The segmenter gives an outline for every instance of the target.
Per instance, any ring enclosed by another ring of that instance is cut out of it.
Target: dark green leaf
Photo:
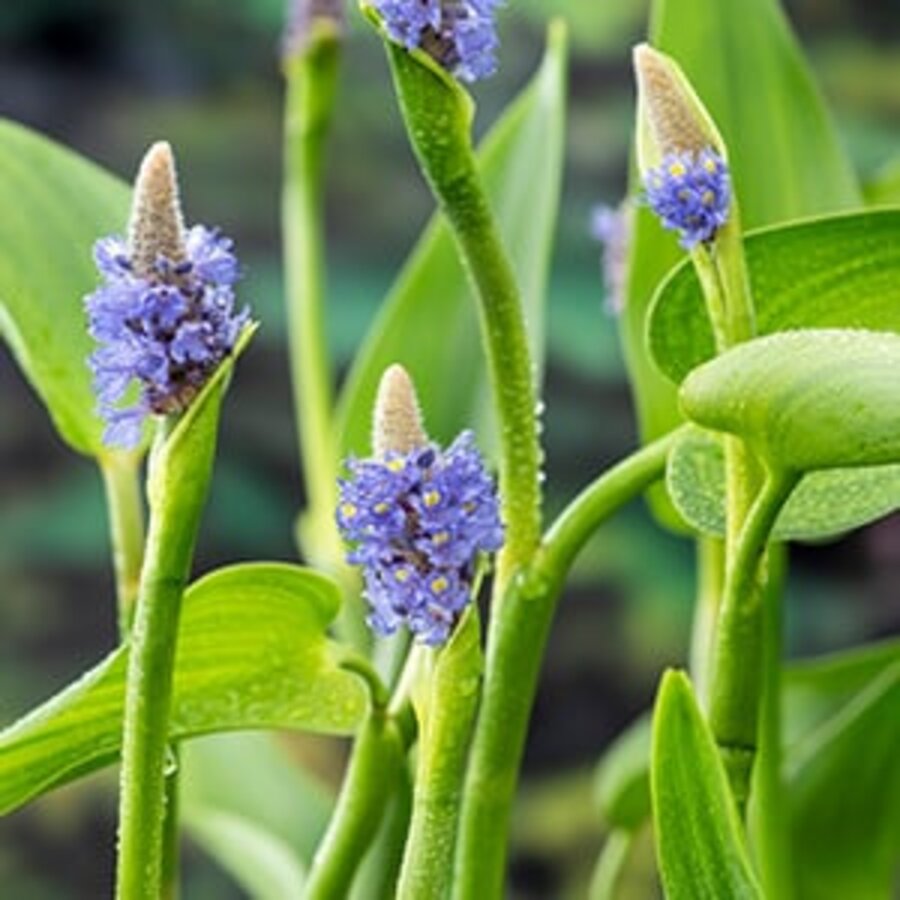
[[[368,455],[372,408],[378,381],[389,364],[401,362],[413,376],[425,413],[429,433],[443,442],[476,423],[486,384],[486,371],[480,341],[477,308],[450,232],[440,215],[431,222],[394,287],[354,365],[340,400],[339,426],[342,451]],[[535,359],[543,359],[543,313],[549,259],[555,227],[561,173],[564,120],[565,44],[563,33],[554,30],[543,65],[532,83],[507,111],[485,141],[479,157],[484,181],[518,275]]]
[[[746,342],[695,369],[682,384],[680,398],[685,416],[705,427],[742,436],[773,469],[800,472],[831,468],[886,465],[900,462],[900,424],[896,411],[896,399],[900,390],[900,335],[860,330],[821,329],[784,332]]]
[[[781,512],[773,530],[773,540],[819,541],[855,529],[881,518],[900,508],[900,465],[818,471],[807,474],[793,492]],[[686,522],[699,532],[716,536],[725,535],[725,468],[722,441],[713,434],[698,429],[689,432],[675,446],[668,459],[666,480],[669,493],[675,507]]]
[[[824,218],[763,230],[748,236],[746,244],[747,259],[757,312],[757,327],[760,335],[798,328],[845,327],[900,332],[900,210],[882,210]],[[649,345],[656,364],[672,380],[679,383],[694,367],[714,357],[714,343],[699,284],[692,266],[684,263],[666,280],[653,304],[648,325]]]
[[[62,438],[79,452],[96,455],[102,454],[102,424],[94,413],[95,401],[86,360],[93,346],[87,331],[82,298],[96,287],[98,277],[92,261],[91,244],[101,236],[122,231],[127,219],[130,193],[126,185],[74,153],[16,124],[0,119],[0,279],[0,334],[10,347],[24,373],[45,404]]]
[[[292,565],[259,563],[234,566],[211,573],[190,587],[185,595],[176,664],[171,731],[174,740],[225,730],[289,728],[336,734],[352,734],[364,714],[367,694],[359,679],[340,667],[349,652],[326,638],[326,630],[338,611],[341,594],[332,580],[318,573]],[[118,649],[87,674],[0,735],[0,813],[10,811],[43,792],[116,760],[119,752],[128,646]]]
[[[667,897],[671,900],[743,900],[747,898],[761,900],[761,894],[751,870],[743,841],[740,823],[717,748],[697,705],[689,680],[682,672],[669,671],[664,675],[654,711],[651,780],[658,859]]]

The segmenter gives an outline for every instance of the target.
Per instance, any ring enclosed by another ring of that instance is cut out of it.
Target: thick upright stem
[[[173,763],[168,737],[174,668],[182,595],[191,567],[195,542],[211,476],[219,398],[208,396],[198,401],[199,409],[171,435],[161,435],[151,462],[149,480],[150,524],[129,653],[126,689],[120,794],[120,818],[117,893],[118,900],[160,900],[164,865],[163,838],[166,809],[166,782]]]
[[[491,900],[502,897],[510,815],[542,658],[561,586],[577,554],[600,525],[621,506],[640,494],[663,474],[668,452],[678,433],[674,433],[642,449],[605,473],[575,499],[550,529],[531,569],[511,584],[488,649],[485,684],[466,780],[452,896],[457,900]]]
[[[701,535],[697,542],[697,590],[690,649],[690,673],[697,697],[703,707],[707,706],[711,660],[724,581],[725,559],[725,546],[721,539]]]
[[[282,204],[282,215],[291,372],[304,481],[311,510],[327,524],[317,537],[326,539],[325,556],[330,556],[330,565],[341,556],[336,530],[330,526],[335,502],[336,451],[333,430],[332,374],[324,316],[323,184],[326,142],[330,131],[340,59],[340,41],[332,26],[317,20],[314,33],[302,51],[285,60],[286,85],[284,151],[285,176]]]

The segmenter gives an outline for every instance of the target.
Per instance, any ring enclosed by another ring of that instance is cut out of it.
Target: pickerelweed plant
[[[788,541],[830,538],[900,508],[900,209],[867,209],[776,3],[762,3],[745,35],[743,5],[712,0],[654,0],[652,40],[633,51],[638,93],[633,188],[618,213],[597,217],[641,426],[642,446],[592,480],[548,525],[544,515],[541,418],[542,304],[559,193],[565,94],[565,27],[554,23],[539,74],[476,151],[470,84],[498,67],[497,0],[372,0],[361,9],[384,43],[405,132],[439,212],[357,356],[337,399],[327,341],[323,193],[345,33],[344,7],[335,0],[294,0],[281,49],[285,91],[283,230],[291,375],[307,502],[295,535],[306,565],[243,562],[192,580],[193,553],[212,472],[222,396],[255,326],[236,299],[241,270],[231,242],[215,229],[185,226],[171,147],[150,147],[132,189],[24,128],[0,122],[0,196],[12,212],[0,225],[0,328],[67,444],[98,462],[107,492],[122,643],[84,677],[0,734],[0,811],[11,811],[47,791],[121,759],[117,897],[134,900],[176,896],[182,825],[256,897],[492,900],[505,896],[509,831],[527,733],[554,612],[578,554],[625,503],[646,494],[661,524],[696,541],[700,572],[689,666],[663,674],[654,709],[610,748],[597,770],[597,794],[609,831],[590,886],[591,898],[614,898],[636,838],[651,819],[658,869],[668,898],[889,898],[897,871],[900,650],[896,641],[786,668],[781,623]],[[276,728],[353,737],[348,765],[327,817],[270,744],[246,741],[225,785],[197,792],[190,775],[214,770],[197,735]],[[301,839],[231,792],[236,778],[261,779],[271,770],[303,824]],[[32,222],[62,234],[53,267],[38,264]],[[39,204],[64,193],[72,202],[52,215]],[[779,134],[760,152],[760,121]],[[769,92],[756,91],[754,75],[765,69]]]

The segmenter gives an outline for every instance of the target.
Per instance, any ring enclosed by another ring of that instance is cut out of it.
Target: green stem
[[[746,519],[728,566],[714,653],[710,703],[710,725],[721,751],[739,809],[743,812],[749,795],[750,780],[756,754],[760,700],[763,688],[763,608],[758,582],[759,564],[777,516],[799,479],[797,473],[771,473],[767,478]]]
[[[595,481],[572,502],[549,531],[530,571],[512,583],[488,645],[485,684],[467,773],[452,896],[457,900],[489,900],[502,896],[510,814],[543,654],[561,586],[575,557],[596,529],[612,514],[663,475],[667,453],[680,432],[674,432],[634,453]]]
[[[402,111],[413,148],[433,192],[447,218],[476,295],[494,399],[500,425],[500,478],[501,514],[506,527],[506,542],[499,556],[495,580],[502,588],[514,572],[529,563],[540,542],[541,516],[540,467],[542,457],[539,445],[533,368],[519,292],[514,272],[480,178],[471,143],[471,101],[454,80],[437,66],[388,41],[387,46]]]
[[[128,634],[138,593],[140,575],[144,552],[144,513],[139,471],[139,459],[136,455],[110,454],[100,459],[100,467],[105,490],[106,503],[110,522],[110,532],[113,554],[117,601],[119,634],[122,639]]]
[[[159,900],[162,892],[164,819],[166,812],[166,783],[169,719],[178,628],[183,590],[189,576],[197,532],[210,481],[215,446],[218,400],[210,395],[197,400],[198,408],[188,412],[172,434],[162,428],[149,466],[148,491],[150,499],[150,523],[128,658],[122,755],[117,896],[120,900]]]
[[[589,896],[589,900],[613,900],[624,868],[634,841],[634,833],[625,829],[615,829],[608,836],[601,853],[591,881]]]
[[[438,651],[427,651],[426,664],[420,670],[425,690],[424,701],[418,704],[414,698],[420,722],[417,771],[414,785],[413,810],[397,892],[397,900],[438,900],[448,896],[453,877],[453,865],[467,757],[478,704],[480,681],[483,666],[477,611],[471,606],[449,643]]]
[[[767,552],[767,581],[764,593],[763,687],[759,732],[759,751],[753,782],[753,801],[750,818],[754,847],[767,900],[790,900],[793,894],[791,880],[789,827],[785,800],[787,793],[782,773],[782,719],[783,593],[787,567],[787,551],[782,545],[774,545]]]
[[[335,501],[336,450],[334,438],[331,368],[324,317],[324,254],[322,233],[325,150],[333,114],[340,59],[340,39],[333,25],[317,19],[304,50],[285,59],[286,86],[282,215],[290,358],[298,438],[309,506],[318,525],[307,534],[307,550],[312,543],[329,568],[342,556],[332,517]]]
[[[180,826],[179,817],[180,793],[179,789],[180,781],[179,773],[180,755],[180,748],[173,744],[169,748],[165,774],[164,795],[165,816],[163,826],[163,839],[161,873],[161,887],[160,896],[161,900],[174,900],[178,897],[180,853]]]
[[[705,707],[708,696],[711,658],[724,580],[725,556],[725,545],[721,539],[702,536],[697,541],[698,583],[690,650],[690,669],[692,682],[701,705]]]
[[[355,741],[349,765],[331,821],[314,858],[304,892],[305,900],[337,900],[348,896],[358,867],[377,834],[402,763],[402,742],[392,719],[384,709],[375,708],[370,713]]]

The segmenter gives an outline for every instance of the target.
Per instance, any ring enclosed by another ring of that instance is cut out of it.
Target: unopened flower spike
[[[496,53],[499,43],[494,19],[497,8],[503,0],[370,0],[370,4],[381,16],[389,37],[409,49],[422,49],[459,79],[470,82],[485,78],[493,74],[497,69]]]
[[[99,412],[106,422],[105,444],[129,449],[139,444],[144,420],[150,414],[165,415],[183,412],[232,348],[249,317],[247,309],[235,314],[233,286],[240,276],[231,241],[218,232],[199,225],[184,229],[173,157],[168,143],[155,143],[145,156],[136,179],[128,237],[110,236],[96,242],[93,255],[103,281],[98,289],[85,299],[91,335],[100,345],[90,358]],[[124,406],[122,401],[136,385],[136,398]]]
[[[404,368],[394,365],[385,372],[380,385],[374,414],[373,459],[347,461],[348,478],[339,480],[338,525],[343,536],[352,546],[347,561],[363,567],[366,598],[370,607],[369,626],[382,637],[406,626],[423,645],[444,645],[471,598],[479,555],[499,550],[504,540],[495,487],[476,448],[471,432],[464,432],[445,451],[429,440],[424,430],[413,385]]]
[[[638,161],[645,188],[644,199],[666,228],[679,233],[681,244],[686,250],[711,241],[730,217],[732,202],[731,181],[722,139],[701,102],[674,61],[646,45],[638,45],[633,54],[639,94],[638,129]]]
[[[338,34],[343,31],[345,20],[345,0],[287,0],[287,14],[281,44],[282,55],[285,59],[303,52],[309,43],[317,23],[323,23],[329,26],[333,32]]]

